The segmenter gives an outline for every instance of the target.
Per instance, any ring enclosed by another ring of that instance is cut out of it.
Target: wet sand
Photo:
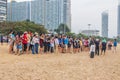
[[[104,56],[95,56],[95,58],[90,60],[88,52],[84,52],[76,54],[42,54],[44,55],[38,54],[39,55],[25,54],[20,56],[9,54],[8,53],[8,46],[4,44],[2,47],[0,44],[0,80],[120,80],[120,47],[118,47],[117,54],[111,52],[113,51],[107,51],[106,55]]]

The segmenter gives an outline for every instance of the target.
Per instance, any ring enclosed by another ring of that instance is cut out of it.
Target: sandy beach
[[[44,55],[38,54],[39,55],[26,54],[19,56],[11,54],[8,54],[8,47],[5,43],[2,47],[0,44],[0,80],[120,80],[120,47],[118,47],[117,52],[116,54],[111,51],[107,51],[106,55],[104,56],[95,56],[95,58],[90,60],[88,52],[84,52],[76,54],[42,54]]]

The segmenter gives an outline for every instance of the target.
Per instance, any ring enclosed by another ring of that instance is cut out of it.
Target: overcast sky
[[[72,16],[72,31],[76,33],[77,33],[82,30],[87,29],[88,29],[88,24],[91,24],[91,28],[89,29],[96,29],[101,30],[101,13],[104,11],[108,10],[109,16],[109,36],[112,37],[116,35],[117,35],[117,10],[118,0],[71,0]],[[16,0],[19,1],[26,1],[24,0]]]

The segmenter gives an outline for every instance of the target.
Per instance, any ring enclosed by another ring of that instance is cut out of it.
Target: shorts
[[[22,49],[19,49],[19,51],[22,51]]]
[[[115,44],[114,47],[117,47]]]
[[[16,48],[19,49],[19,45],[17,43]]]
[[[63,44],[60,45],[61,48],[65,48],[65,45]]]
[[[61,47],[63,45],[61,44],[60,43],[58,47]]]
[[[48,53],[49,52],[51,47],[49,45],[47,48]]]
[[[102,53],[104,51],[105,53],[106,49],[107,48],[102,48]]]
[[[67,51],[68,47],[65,43],[65,48]]]
[[[68,44],[68,48],[71,48],[71,44]]]
[[[13,46],[14,42],[12,39],[9,43],[10,46]]]
[[[43,48],[44,46],[44,44],[40,44],[40,48]]]
[[[78,48],[77,44],[76,46],[73,46],[73,48]]]
[[[46,45],[44,45],[44,52],[47,52],[48,50],[48,46]]]
[[[27,51],[27,44],[23,44],[23,51]]]
[[[30,43],[27,43],[27,47],[31,46],[30,45]]]
[[[3,40],[1,40],[1,43],[3,43]]]
[[[76,45],[78,46],[79,49],[80,47],[80,45]]]

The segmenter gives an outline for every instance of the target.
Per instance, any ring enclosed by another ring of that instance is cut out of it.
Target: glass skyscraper
[[[71,30],[71,0],[63,0],[63,23],[66,24]]]
[[[45,25],[45,0],[34,0],[32,1],[31,2],[31,21],[36,22],[34,23]]]
[[[106,11],[105,10],[102,14],[102,37],[108,37],[108,12]]]
[[[9,21],[13,21],[14,22],[19,21],[30,20],[30,2],[24,1],[26,2],[20,2],[12,1],[12,3],[8,3],[7,12],[7,20]]]
[[[48,29],[54,29],[59,28],[57,27],[61,24],[66,24],[71,30],[71,0],[46,0],[46,4],[44,5],[46,5],[46,9],[45,14],[46,12],[45,21],[46,19],[46,24],[45,24]]]
[[[7,0],[0,0],[0,22],[5,21],[6,21],[7,8]]]
[[[120,3],[118,6],[118,23],[117,32],[117,36],[119,36],[120,38]]]
[[[35,23],[44,25],[46,29],[51,30],[57,29],[60,24],[65,24],[71,29],[71,4],[70,0],[33,0],[29,2],[25,1],[26,2],[12,2],[12,12],[11,10],[10,3],[7,5],[9,6],[8,9],[8,20],[13,21],[20,21],[28,19],[31,21],[35,22]],[[12,18],[11,16],[12,14]]]
[[[52,30],[56,29],[59,25],[59,14],[58,9],[59,11],[58,3],[59,5],[58,0],[46,0],[45,6],[46,4],[45,12],[45,16],[46,14],[45,19],[45,25],[47,29]]]

